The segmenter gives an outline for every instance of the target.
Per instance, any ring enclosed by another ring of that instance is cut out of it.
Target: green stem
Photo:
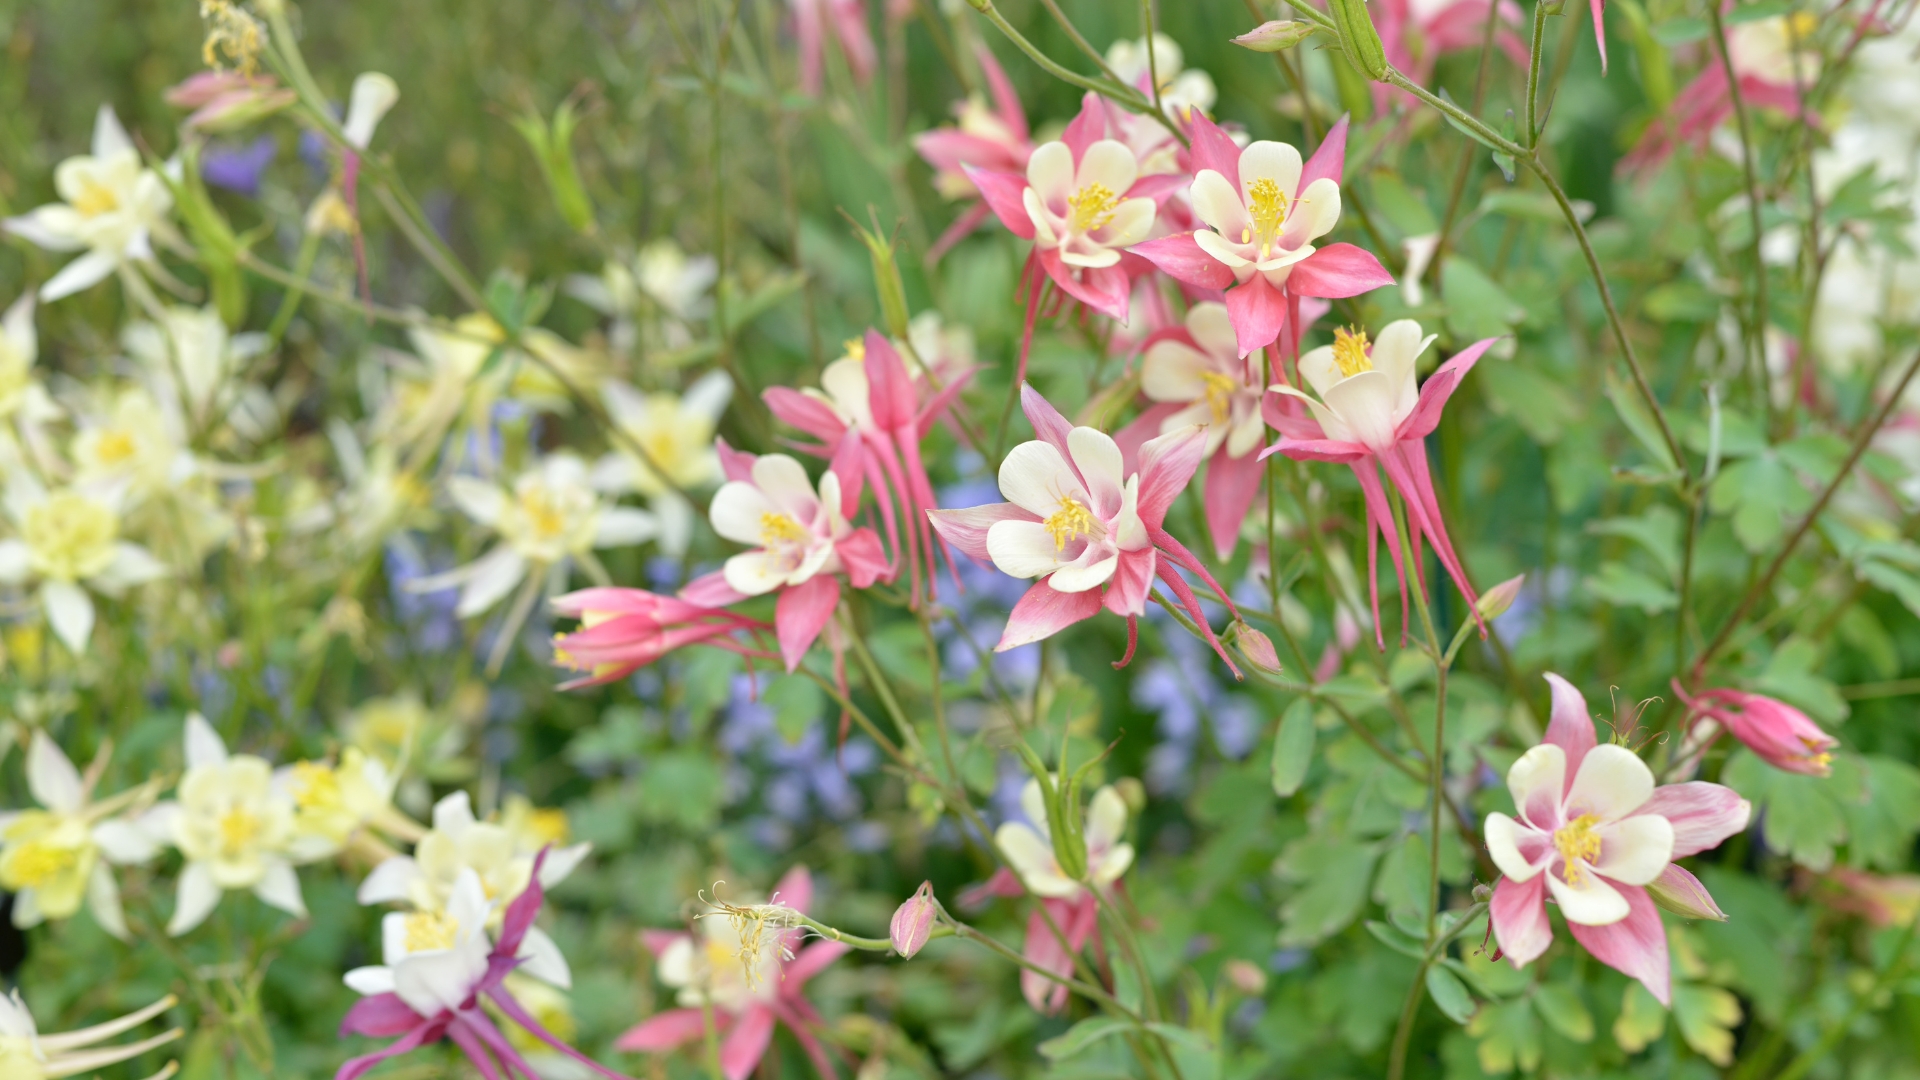
[[[1910,917],[1885,968],[1880,972],[1870,991],[1855,998],[1848,1012],[1841,1020],[1824,1031],[1818,1041],[1795,1057],[1775,1080],[1800,1080],[1816,1065],[1826,1060],[1846,1036],[1852,1026],[1889,988],[1905,967],[1906,953],[1920,924],[1920,916]]]
[[[1723,72],[1734,108],[1742,151],[1741,161],[1747,193],[1755,279],[1752,305],[1747,322],[1746,342],[1749,362],[1754,365],[1759,381],[1759,389],[1770,432],[1777,427],[1765,358],[1765,336],[1768,309],[1766,267],[1762,257],[1761,193],[1755,165],[1756,156],[1750,119],[1731,59],[1722,15],[1719,5],[1710,3],[1707,7]]]
[[[1542,61],[1544,53],[1544,28],[1548,4],[1544,0],[1535,4],[1530,45],[1525,104],[1525,145],[1530,150],[1537,146],[1538,136],[1537,103]]]
[[[1424,994],[1425,977],[1428,970],[1439,958],[1452,940],[1471,926],[1488,905],[1484,903],[1476,903],[1464,912],[1457,923],[1428,946],[1414,977],[1400,1015],[1390,1053],[1388,1080],[1401,1080],[1405,1072],[1406,1058],[1413,1022],[1417,1015],[1419,1003]]]

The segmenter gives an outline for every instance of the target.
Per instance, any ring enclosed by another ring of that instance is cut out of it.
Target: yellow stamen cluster
[[[788,544],[798,543],[806,537],[806,531],[788,514],[772,512],[764,512],[761,517],[761,529],[760,538],[763,547],[773,547]]]
[[[42,839],[36,839],[22,843],[9,852],[4,864],[0,869],[0,884],[12,891],[43,886],[72,871],[78,864],[81,853],[80,849]]]
[[[1374,370],[1368,351],[1369,341],[1366,332],[1357,328],[1336,328],[1334,332],[1333,357],[1343,377],[1350,377],[1359,373]]]
[[[408,952],[443,950],[452,948],[457,940],[458,922],[445,912],[413,912],[405,916],[405,942]]]
[[[1067,543],[1076,538],[1092,534],[1098,525],[1089,508],[1073,497],[1062,498],[1060,508],[1042,523],[1054,541],[1057,552],[1063,550]]]
[[[567,527],[567,516],[562,506],[545,491],[534,486],[518,492],[517,499],[521,513],[529,525],[529,533],[536,538],[549,539],[561,535]]]
[[[1229,418],[1232,398],[1239,385],[1232,377],[1216,372],[1205,372],[1200,375],[1204,389],[1204,397],[1209,406],[1215,423],[1223,423]]]
[[[779,959],[790,962],[794,957],[785,940],[785,932],[803,925],[800,913],[779,903],[777,894],[773,903],[743,906],[732,904],[702,895],[702,899],[715,910],[697,916],[725,915],[732,923],[740,946],[729,957],[740,965],[748,990],[757,990],[760,984],[760,959],[768,948],[774,949]],[[725,953],[724,946],[710,940],[709,950]]]
[[[340,781],[333,768],[319,762],[303,761],[293,765],[293,794],[296,805],[303,810],[332,809],[341,806],[343,800]]]
[[[1565,861],[1564,877],[1569,885],[1578,885],[1583,876],[1578,867],[1578,861],[1591,862],[1599,856],[1601,848],[1601,838],[1596,828],[1600,820],[1596,814],[1584,814],[1575,818],[1553,834],[1553,843]]]
[[[1103,184],[1095,182],[1080,189],[1069,196],[1068,201],[1071,208],[1070,227],[1074,232],[1085,233],[1094,231],[1109,223],[1117,211],[1120,199],[1114,192]]]
[[[1283,230],[1286,219],[1295,203],[1275,181],[1269,178],[1261,178],[1253,181],[1247,188],[1248,208],[1251,219],[1251,227],[1243,231],[1242,243],[1253,243],[1257,236],[1262,258],[1269,257]]]
[[[1824,773],[1830,769],[1832,754],[1824,750],[1821,743],[1803,736],[1801,742],[1808,752],[1806,756],[1808,763]]]
[[[119,208],[119,198],[112,188],[83,176],[80,180],[81,189],[70,205],[84,217],[93,218],[113,211]]]
[[[110,467],[116,467],[126,463],[135,457],[138,450],[137,443],[132,433],[123,428],[113,428],[102,431],[95,444],[94,453],[100,464]]]
[[[203,45],[203,63],[216,70],[235,70],[250,77],[258,70],[258,59],[265,45],[264,29],[259,21],[227,0],[201,0],[201,14],[208,26]]]
[[[864,361],[866,352],[863,338],[855,337],[846,340],[843,344],[846,357],[859,361]]]
[[[219,817],[219,826],[223,853],[230,855],[241,855],[252,846],[262,830],[262,821],[248,809],[235,807]]]

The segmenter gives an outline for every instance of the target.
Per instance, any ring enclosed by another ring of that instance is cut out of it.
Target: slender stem
[[[701,1004],[703,1027],[703,1037],[710,1080],[726,1080],[721,1064],[717,1024],[714,1007],[710,998],[703,997]]]
[[[1544,29],[1548,5],[1543,1],[1535,4],[1530,45],[1525,104],[1525,124],[1524,143],[1530,151],[1537,146],[1538,127],[1537,112],[1537,103],[1542,61],[1544,52]]]
[[[1060,7],[1057,0],[1041,0],[1044,6],[1078,49],[1092,61],[1105,77],[1117,84],[1126,85],[1107,62],[1105,58],[1085,37]]]
[[[1001,15],[991,0],[967,0],[1024,53],[1049,74],[1070,84],[1102,95],[1137,113],[1150,116],[1168,130],[1183,147],[1190,145],[1188,138],[1165,114],[1154,108],[1153,102],[1138,91],[1111,78],[1092,79],[1067,69],[1038,49]]]
[[[1752,232],[1752,254],[1755,278],[1752,304],[1747,323],[1746,343],[1749,361],[1757,370],[1763,407],[1768,417],[1770,431],[1776,427],[1765,357],[1765,336],[1768,309],[1766,267],[1762,257],[1761,193],[1756,170],[1756,154],[1749,115],[1731,59],[1723,18],[1719,5],[1708,3],[1708,9],[1723,73],[1734,108],[1742,151],[1741,161],[1748,198],[1749,221]]]
[[[1156,112],[1164,111],[1161,96],[1161,81],[1159,77],[1155,44],[1155,21],[1153,11],[1153,0],[1141,0],[1140,7],[1143,38],[1147,52],[1152,100]],[[1053,0],[1048,0],[1050,6]]]
[[[1426,972],[1437,961],[1451,941],[1471,926],[1487,907],[1486,903],[1476,903],[1464,912],[1458,922],[1451,928],[1430,944],[1418,968],[1403,1004],[1390,1053],[1388,1080],[1400,1080],[1404,1076],[1408,1046],[1413,1022],[1417,1015],[1419,1003],[1424,995]]]
[[[1778,550],[1774,558],[1760,577],[1754,581],[1714,637],[1695,659],[1691,669],[1693,682],[1698,682],[1708,663],[1725,645],[1753,606],[1769,589],[1801,541],[1812,528],[1827,505],[1864,453],[1877,433],[1901,401],[1907,387],[1920,369],[1920,350],[1917,350],[1880,408],[1857,432],[1850,453],[1840,468],[1820,493],[1813,506]]]

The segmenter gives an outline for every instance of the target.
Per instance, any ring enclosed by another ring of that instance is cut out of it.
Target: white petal
[[[447,481],[447,492],[454,502],[471,520],[483,525],[493,526],[499,521],[508,501],[508,496],[498,485],[472,477],[456,476]]]
[[[393,78],[378,72],[364,72],[356,78],[351,88],[348,115],[342,130],[346,140],[356,148],[364,150],[370,141],[380,121],[399,99],[399,89]]]
[[[1115,440],[1109,435],[1090,427],[1073,427],[1067,435],[1068,449],[1093,501],[1093,508],[1099,517],[1109,517],[1117,511],[1125,478],[1122,454]]]
[[[455,611],[456,617],[467,618],[487,611],[523,580],[528,569],[525,558],[508,546],[502,545],[469,566],[470,574],[462,590]]]
[[[432,811],[432,823],[433,831],[445,834],[456,841],[476,823],[469,795],[464,791],[456,791],[444,797],[435,804]]]
[[[92,250],[72,260],[41,287],[41,300],[49,303],[89,288],[108,277],[120,265],[121,256],[113,252]]]
[[[1010,451],[999,469],[998,484],[1003,497],[1015,505],[1044,518],[1056,512],[1065,498],[1072,497],[1090,506],[1091,501],[1073,470],[1051,443],[1035,440],[1019,444]]]
[[[1604,821],[1618,821],[1628,816],[1651,797],[1654,787],[1654,778],[1648,766],[1630,750],[1614,744],[1599,745],[1586,754],[1565,800],[1566,812],[1569,818],[1591,813]]]
[[[383,962],[390,967],[401,963],[409,953],[407,942],[407,922],[410,914],[402,912],[389,912],[382,916],[380,923]]]
[[[95,619],[94,605],[85,590],[71,582],[57,581],[46,581],[41,584],[40,597],[45,614],[56,635],[76,655],[84,653]]]
[[[1035,831],[1022,823],[1010,822],[1001,825],[995,835],[995,840],[1011,867],[1029,891],[1044,897],[1064,898],[1078,895],[1082,889],[1077,883],[1060,874],[1055,864],[1051,846]]]
[[[1630,911],[1628,900],[1590,869],[1581,868],[1578,885],[1570,884],[1557,874],[1549,873],[1547,877],[1548,888],[1554,899],[1560,904],[1563,916],[1570,922],[1593,926],[1609,925],[1625,919]]]
[[[754,463],[751,474],[754,483],[777,507],[804,522],[811,519],[817,498],[813,482],[809,479],[803,466],[793,457],[783,454],[768,454],[760,456]]]
[[[7,231],[49,251],[74,251],[86,245],[72,234],[71,227],[79,217],[70,207],[57,203],[42,206],[24,215],[3,219]],[[42,294],[41,300],[49,299]]]
[[[221,890],[214,880],[211,872],[203,863],[189,862],[183,867],[178,880],[175,911],[167,926],[168,935],[177,937],[195,928],[215,909],[221,897]]]
[[[1484,828],[1485,840],[1490,855],[1502,874],[1518,883],[1528,881],[1543,868],[1545,860],[1537,864],[1528,860],[1519,849],[1519,841],[1524,837],[1538,838],[1539,831],[1521,823],[1502,813],[1496,812],[1488,814]]]
[[[790,563],[761,550],[755,550],[730,557],[722,567],[726,583],[736,591],[751,596],[763,595],[786,585],[793,569]]]
[[[623,507],[612,507],[602,512],[597,522],[593,542],[595,547],[629,546],[642,543],[655,537],[659,532],[659,523],[653,514],[635,508]]]
[[[91,155],[95,158],[106,158],[114,155],[135,151],[135,147],[110,104],[103,103],[98,107],[91,143]]]
[[[1393,445],[1395,438],[1393,399],[1394,388],[1385,374],[1378,371],[1363,371],[1347,378],[1328,388],[1323,395],[1326,405],[1340,416],[1356,440],[1375,450],[1383,450]]]
[[[25,542],[17,539],[0,539],[0,583],[18,583],[24,581],[31,572],[31,550]]]
[[[96,922],[112,936],[122,941],[130,941],[130,933],[126,924],[118,887],[111,870],[105,862],[96,862],[90,875],[88,886],[88,907]]]
[[[364,996],[371,996],[394,992],[394,978],[392,969],[385,966],[367,966],[349,970],[343,978],[344,984]]]
[[[1291,386],[1276,384],[1270,390],[1294,397],[1302,401],[1309,409],[1322,428],[1325,436],[1331,440],[1347,442],[1355,441],[1354,435],[1338,414],[1327,408],[1321,401],[1302,392]]]
[[[567,961],[556,943],[539,927],[529,927],[516,957],[524,962],[517,970],[565,990],[571,987],[571,972]]]
[[[228,758],[228,752],[223,740],[202,714],[197,711],[187,714],[184,725],[185,755],[187,767],[191,769],[224,764]]]
[[[1049,250],[1059,246],[1060,238],[1054,226],[1054,218],[1033,187],[1028,187],[1022,191],[1022,205],[1035,231],[1034,245],[1043,250]]]
[[[1562,824],[1559,809],[1565,785],[1566,758],[1563,750],[1556,745],[1543,743],[1530,749],[1511,766],[1507,778],[1507,785],[1520,816],[1534,827],[1545,830],[1557,829]]]
[[[1231,241],[1214,232],[1203,229],[1193,232],[1194,242],[1209,256],[1236,271],[1253,265],[1248,259],[1242,256],[1236,248],[1237,241]],[[1235,237],[1243,234],[1234,232]]]
[[[1138,163],[1132,150],[1118,140],[1102,139],[1091,144],[1084,152],[1074,176],[1073,186],[1075,191],[1083,190],[1093,184],[1101,184],[1115,196],[1123,196],[1133,186],[1138,174]]]
[[[1151,198],[1134,198],[1121,201],[1108,222],[1093,233],[1098,243],[1114,248],[1129,246],[1147,239],[1157,215],[1158,207]],[[1118,261],[1118,252],[1110,252],[1114,261]]]
[[[161,846],[147,829],[135,823],[116,818],[101,822],[93,828],[92,836],[107,861],[119,865],[131,865],[147,862],[157,855]]]
[[[1133,863],[1135,856],[1134,847],[1129,843],[1119,843],[1108,849],[1095,865],[1091,866],[1089,875],[1096,883],[1109,884],[1123,876]]]
[[[1020,798],[1021,809],[1031,828],[1035,829],[1044,841],[1051,833],[1046,815],[1046,804],[1038,779],[1030,777],[1022,787]]]
[[[1223,236],[1238,243],[1251,224],[1239,192],[1226,177],[1213,169],[1203,169],[1196,176],[1190,187],[1190,196],[1195,214],[1206,224]]]
[[[1296,208],[1289,213],[1282,239],[1282,247],[1298,248],[1308,244],[1331,231],[1337,223],[1341,212],[1340,186],[1330,178],[1323,177],[1310,184],[1297,201]]]
[[[754,484],[743,481],[729,481],[721,486],[710,505],[710,520],[715,532],[724,538],[738,543],[757,545],[762,535],[764,516],[781,514],[779,507]]]
[[[267,860],[263,877],[253,888],[255,895],[264,902],[299,918],[307,918],[307,910],[304,903],[296,871],[286,860],[276,858]]]
[[[1201,375],[1212,370],[1208,358],[1184,342],[1163,338],[1146,349],[1141,370],[1141,388],[1148,398],[1157,402],[1184,402],[1195,401],[1205,397],[1207,386]]]
[[[1676,833],[1669,819],[1653,814],[1632,816],[1603,827],[1600,831],[1602,846],[1600,855],[1593,865],[1598,872],[1613,880],[1629,885],[1646,885],[1657,879],[1670,862]]]
[[[1126,803],[1111,785],[1099,789],[1090,801],[1085,830],[1085,840],[1090,848],[1108,848],[1119,842],[1124,835],[1128,817]]]
[[[1091,563],[1076,562],[1056,570],[1048,580],[1048,585],[1057,592],[1066,593],[1083,592],[1104,584],[1111,579],[1118,565],[1118,553],[1113,553]]]
[[[689,413],[711,420],[717,420],[723,413],[730,399],[733,387],[731,379],[725,371],[715,369],[708,372],[690,386],[682,396],[680,405],[683,412]]]
[[[455,920],[463,935],[483,926],[490,912],[490,905],[487,899],[485,888],[476,870],[470,866],[461,868],[456,877],[448,898],[447,911]]]
[[[46,809],[68,813],[78,810],[85,801],[85,790],[80,774],[67,756],[43,729],[35,729],[28,750],[26,768],[28,786],[36,801]]]
[[[1370,354],[1374,369],[1385,374],[1395,390],[1394,409],[1396,425],[1412,412],[1418,401],[1416,369],[1418,357],[1434,338],[1430,335],[1423,339],[1419,324],[1410,318],[1388,323],[1375,340]]]
[[[1192,306],[1185,320],[1185,326],[1201,349],[1215,356],[1233,358],[1238,356],[1237,337],[1233,329],[1227,308],[1223,303],[1207,301]]]
[[[88,580],[105,591],[114,592],[163,577],[168,573],[166,567],[143,547],[124,541],[115,544],[112,560],[100,573]]]
[[[540,881],[543,889],[551,889],[570,875],[591,852],[593,846],[588,841],[564,847],[557,847],[550,850],[541,870]]]
[[[988,529],[987,546],[989,557],[1000,571],[1016,578],[1031,579],[1053,572],[1066,564],[1051,534],[1041,522],[1004,520],[995,523]]]
[[[1071,151],[1063,141],[1053,141],[1036,148],[1029,158],[1026,173],[1029,186],[1044,205],[1050,205],[1070,195],[1074,177],[1074,168]]]
[[[1250,190],[1254,181],[1262,179],[1272,180],[1290,200],[1297,191],[1304,164],[1299,151],[1289,144],[1268,140],[1261,140],[1249,144],[1241,153],[1238,165],[1239,179],[1243,190]]]
[[[1121,259],[1118,251],[1103,247],[1095,247],[1089,251],[1076,251],[1063,248],[1061,252],[1061,261],[1070,266],[1089,268],[1101,268],[1117,264]]]

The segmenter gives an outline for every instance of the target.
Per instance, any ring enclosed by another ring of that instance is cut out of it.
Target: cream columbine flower
[[[625,383],[609,380],[602,384],[602,397],[612,419],[645,453],[644,458],[620,443],[594,466],[593,481],[600,489],[613,492],[635,492],[647,496],[660,526],[660,543],[663,553],[676,556],[686,551],[696,511],[679,492],[701,489],[720,480],[722,474],[714,443],[715,429],[731,398],[732,382],[724,372],[712,371],[698,379],[681,395],[665,392],[643,393]]]
[[[302,761],[278,770],[274,776],[275,786],[291,797],[295,810],[289,853],[299,861],[323,858],[339,850],[359,828],[389,816],[394,783],[386,768],[356,746],[345,748],[337,764],[321,761]]]
[[[68,488],[49,493],[23,471],[17,472],[6,492],[5,507],[17,536],[0,540],[0,583],[15,584],[39,581],[38,601],[55,633],[76,655],[85,651],[96,613],[89,589],[114,597],[127,588],[160,577],[165,569],[142,547],[119,539],[120,501],[116,492]]]
[[[357,150],[365,150],[372,138],[379,123],[397,102],[400,94],[397,84],[391,77],[379,72],[365,72],[357,76],[351,88],[348,113],[342,130],[347,142]]]
[[[117,885],[107,863],[125,864],[143,862],[155,855],[156,845],[133,823],[110,817],[153,795],[151,788],[138,788],[98,803],[91,802],[92,786],[106,763],[103,757],[83,776],[46,732],[35,729],[27,752],[26,773],[29,790],[43,809],[0,814],[0,887],[15,894],[12,920],[20,929],[73,916],[85,901],[98,924],[123,941],[128,938]]]
[[[382,917],[382,965],[356,968],[346,973],[344,982],[362,995],[393,993],[422,1017],[463,1008],[488,968],[492,947],[486,929],[494,907],[473,870],[463,869],[456,877],[444,908],[390,913]]]
[[[1056,592],[1075,593],[1099,587],[1113,577],[1123,551],[1138,551],[1151,546],[1148,532],[1138,510],[1140,475],[1125,476],[1121,451],[1111,436],[1090,427],[1074,427],[1065,439],[1073,462],[1068,462],[1052,444],[1039,439],[1015,446],[1003,461],[998,476],[999,489],[1008,502],[1040,520],[999,520],[988,529],[986,545],[994,565],[1011,576],[1026,579],[1045,577]]]
[[[97,284],[130,260],[152,260],[151,233],[164,225],[173,201],[163,178],[143,165],[141,157],[109,105],[101,105],[96,118],[91,154],[68,158],[55,169],[54,183],[62,202],[44,205],[25,215],[5,220],[6,229],[49,251],[84,251],[43,286],[40,298],[48,303]]]
[[[806,582],[818,574],[835,574],[843,568],[835,543],[848,537],[853,531],[842,512],[840,478],[830,470],[821,477],[817,492],[798,461],[781,453],[760,456],[751,469],[751,481],[728,481],[716,494],[709,511],[714,530],[725,539],[758,548],[729,557],[724,566],[725,583],[739,593],[754,596]]]
[[[188,715],[185,727],[186,771],[177,788],[176,801],[159,804],[149,819],[169,837],[187,861],[178,882],[175,912],[166,930],[176,937],[198,926],[216,907],[225,891],[247,888],[265,903],[303,919],[307,914],[288,850],[294,837],[294,801],[286,792],[276,789],[270,764],[256,755],[229,754],[221,738],[198,712]]]
[[[1299,150],[1288,144],[1263,140],[1247,145],[1238,159],[1237,178],[1229,178],[1210,168],[1198,171],[1190,190],[1194,211],[1207,227],[1193,233],[1194,242],[1209,256],[1228,267],[1242,284],[1258,273],[1275,288],[1285,284],[1292,266],[1315,253],[1314,241],[1334,229],[1341,212],[1340,184],[1331,177],[1319,177],[1301,191],[1300,182],[1304,166]]]
[[[1411,416],[1420,400],[1416,377],[1417,359],[1436,337],[1422,334],[1418,322],[1402,319],[1387,325],[1370,348],[1365,332],[1336,329],[1334,344],[1313,349],[1299,360],[1299,371],[1319,396],[1318,400],[1292,387],[1276,386],[1276,390],[1305,400],[1329,440],[1360,443],[1376,450],[1393,445],[1401,423]]]
[[[1046,808],[1038,781],[1030,779],[1022,791],[1021,806],[1030,824],[1014,821],[1003,823],[995,833],[995,841],[1027,889],[1038,896],[1061,899],[1076,899],[1084,893],[1084,885],[1064,875],[1055,857],[1047,823]],[[1126,804],[1111,784],[1096,791],[1088,808],[1084,834],[1087,850],[1088,883],[1101,889],[1119,879],[1131,865],[1135,855],[1132,845],[1124,840],[1127,818]]]
[[[263,354],[271,343],[267,335],[258,332],[230,335],[216,308],[169,307],[161,324],[142,322],[131,324],[122,335],[127,352],[144,365],[153,384],[178,403],[191,424],[202,427],[221,419],[237,398],[234,380],[248,360]]]
[[[196,465],[181,432],[153,396],[140,387],[126,387],[98,402],[98,411],[82,411],[81,424],[68,447],[79,485],[121,487],[134,503],[173,493],[196,473]]]
[[[1110,45],[1106,55],[1107,66],[1126,84],[1145,87],[1149,82],[1151,72],[1158,73],[1161,104],[1171,119],[1182,120],[1191,108],[1210,113],[1217,96],[1215,84],[1207,72],[1199,69],[1185,69],[1183,51],[1176,41],[1164,33],[1154,33],[1152,58],[1148,54],[1146,38],[1117,40]]]
[[[794,958],[787,941],[788,932],[799,926],[798,913],[780,904],[778,895],[771,904],[714,902],[714,910],[703,914],[696,922],[695,934],[675,936],[658,957],[657,973],[662,983],[675,989],[678,1005],[693,1008],[708,1004],[735,1015],[754,1005],[771,1002],[779,995],[783,962]]]
[[[434,805],[431,830],[417,843],[413,856],[393,856],[376,867],[361,884],[357,896],[360,903],[403,902],[420,912],[444,912],[451,907],[462,875],[475,875],[484,899],[501,906],[516,897],[529,885],[538,848],[529,850],[506,824],[476,821],[467,793],[455,792]],[[528,929],[521,956],[527,959],[521,970],[559,986],[570,985],[570,970],[556,943],[536,926]],[[550,889],[568,876],[592,849],[588,843],[552,848],[541,870],[541,887]]]
[[[0,997],[0,1076],[8,1080],[50,1080],[89,1072],[138,1056],[181,1037],[183,1030],[177,1027],[156,1036],[135,1042],[91,1049],[86,1048],[139,1026],[178,1003],[171,994],[140,1010],[99,1025],[58,1034],[40,1035],[32,1016],[16,988],[10,996]],[[163,1080],[177,1071],[177,1063],[172,1062],[147,1080]]]
[[[1147,347],[1141,368],[1143,393],[1154,402],[1186,405],[1163,419],[1157,433],[1168,433],[1193,424],[1207,425],[1206,456],[1210,457],[1224,444],[1230,457],[1240,458],[1259,446],[1265,430],[1259,404],[1263,391],[1260,353],[1239,358],[1236,337],[1224,304],[1208,301],[1192,306],[1184,323],[1192,342],[1166,337]]]
[[[1819,76],[1821,64],[1819,50],[1812,40],[1819,21],[1813,13],[1803,11],[1739,23],[1727,29],[1727,50],[1734,70],[1742,77],[1756,77],[1771,83],[1788,86],[1812,86]]]
[[[1042,249],[1058,249],[1060,260],[1070,267],[1097,268],[1117,265],[1122,249],[1146,239],[1158,209],[1153,198],[1125,197],[1140,175],[1134,151],[1117,140],[1101,139],[1088,146],[1076,167],[1071,149],[1062,141],[1049,142],[1036,149],[1026,165],[1027,185],[1022,194],[1023,204],[1034,229],[1036,245]]]
[[[690,323],[707,316],[713,303],[707,295],[718,278],[718,263],[712,255],[687,256],[672,240],[660,240],[649,244],[638,252],[634,260],[636,285],[668,314],[681,323]]]
[[[0,420],[9,419],[24,405],[30,388],[34,385],[33,370],[37,357],[37,335],[34,323],[35,298],[31,291],[17,298],[0,319]]]

